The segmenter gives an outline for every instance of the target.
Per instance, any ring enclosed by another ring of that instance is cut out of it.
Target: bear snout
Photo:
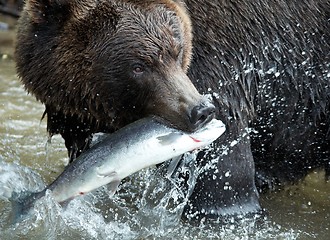
[[[204,102],[192,108],[189,118],[190,121],[193,129],[197,129],[203,126],[209,122],[214,118],[215,114],[215,107],[212,103],[208,102]]]

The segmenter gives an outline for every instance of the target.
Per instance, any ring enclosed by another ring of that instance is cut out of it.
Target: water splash
[[[112,198],[106,186],[90,194],[73,200],[63,209],[55,200],[50,191],[43,197],[35,202],[34,207],[23,220],[15,224],[10,223],[12,211],[9,199],[13,191],[41,191],[45,185],[40,175],[29,168],[13,163],[0,162],[0,206],[3,210],[0,214],[0,239],[86,239],[171,239],[175,238],[186,239],[248,239],[256,237],[260,239],[276,238],[281,239],[296,239],[302,233],[290,229],[286,230],[266,219],[261,227],[257,225],[255,220],[242,219],[239,223],[233,221],[223,225],[215,221],[206,223],[202,221],[196,225],[181,220],[182,211],[193,189],[199,171],[196,167],[194,154],[188,154],[176,165],[176,171],[168,171],[168,164],[160,167],[147,169],[133,175],[123,181],[117,193]]]
[[[23,192],[30,191],[34,192],[42,190],[45,186],[40,175],[31,170],[30,168],[22,166],[16,163],[5,163],[0,157],[0,198],[5,199],[9,199],[12,195],[13,192]]]

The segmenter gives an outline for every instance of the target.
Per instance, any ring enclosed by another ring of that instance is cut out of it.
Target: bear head
[[[66,115],[76,115],[84,121],[91,120],[108,125],[113,129],[117,129],[135,120],[150,115],[157,115],[183,130],[192,131],[209,121],[214,116],[214,107],[207,98],[200,95],[186,74],[191,59],[192,43],[191,24],[182,2],[167,0],[152,1],[134,0],[95,1],[89,0],[76,1],[60,0],[31,0],[26,3],[20,22],[16,55],[18,72],[27,89],[45,104]]]

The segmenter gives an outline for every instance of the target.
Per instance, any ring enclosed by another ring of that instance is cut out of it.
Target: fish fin
[[[173,174],[177,167],[179,163],[182,158],[183,155],[180,155],[171,159],[169,164],[167,168],[167,172],[166,175],[168,178],[171,177],[172,173]]]
[[[160,144],[164,145],[168,145],[173,143],[175,141],[184,134],[182,133],[177,132],[173,132],[162,136],[160,136],[156,138],[158,139]]]
[[[120,182],[119,180],[114,180],[116,181],[113,181],[108,184],[108,188],[110,191],[110,196],[114,195],[117,190],[118,186],[119,186]]]
[[[72,198],[69,198],[63,201],[59,202],[58,202],[62,208],[66,208],[70,202],[74,199],[74,197],[70,197]]]

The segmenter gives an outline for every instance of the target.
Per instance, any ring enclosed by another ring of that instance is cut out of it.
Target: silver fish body
[[[18,219],[32,207],[35,201],[45,195],[46,190],[51,190],[53,196],[57,202],[63,204],[77,196],[83,195],[108,183],[114,194],[118,185],[122,179],[144,168],[161,163],[165,161],[179,156],[186,152],[201,148],[207,146],[221,135],[225,130],[224,124],[219,120],[214,119],[202,128],[192,133],[187,133],[171,127],[165,124],[159,119],[155,117],[149,117],[134,122],[109,135],[82,154],[63,171],[55,181],[42,191],[37,193],[24,193],[19,196],[12,197],[12,205],[14,213],[14,218]]]
[[[47,189],[51,189],[55,199],[60,203],[86,193],[110,183],[113,191],[114,192],[122,179],[144,168],[158,164],[189,151],[200,148],[208,145],[220,136],[225,130],[225,126],[221,121],[214,119],[201,129],[193,133],[186,133],[163,124],[157,118],[145,118],[130,124],[105,138],[83,154],[70,165],[65,170]]]

